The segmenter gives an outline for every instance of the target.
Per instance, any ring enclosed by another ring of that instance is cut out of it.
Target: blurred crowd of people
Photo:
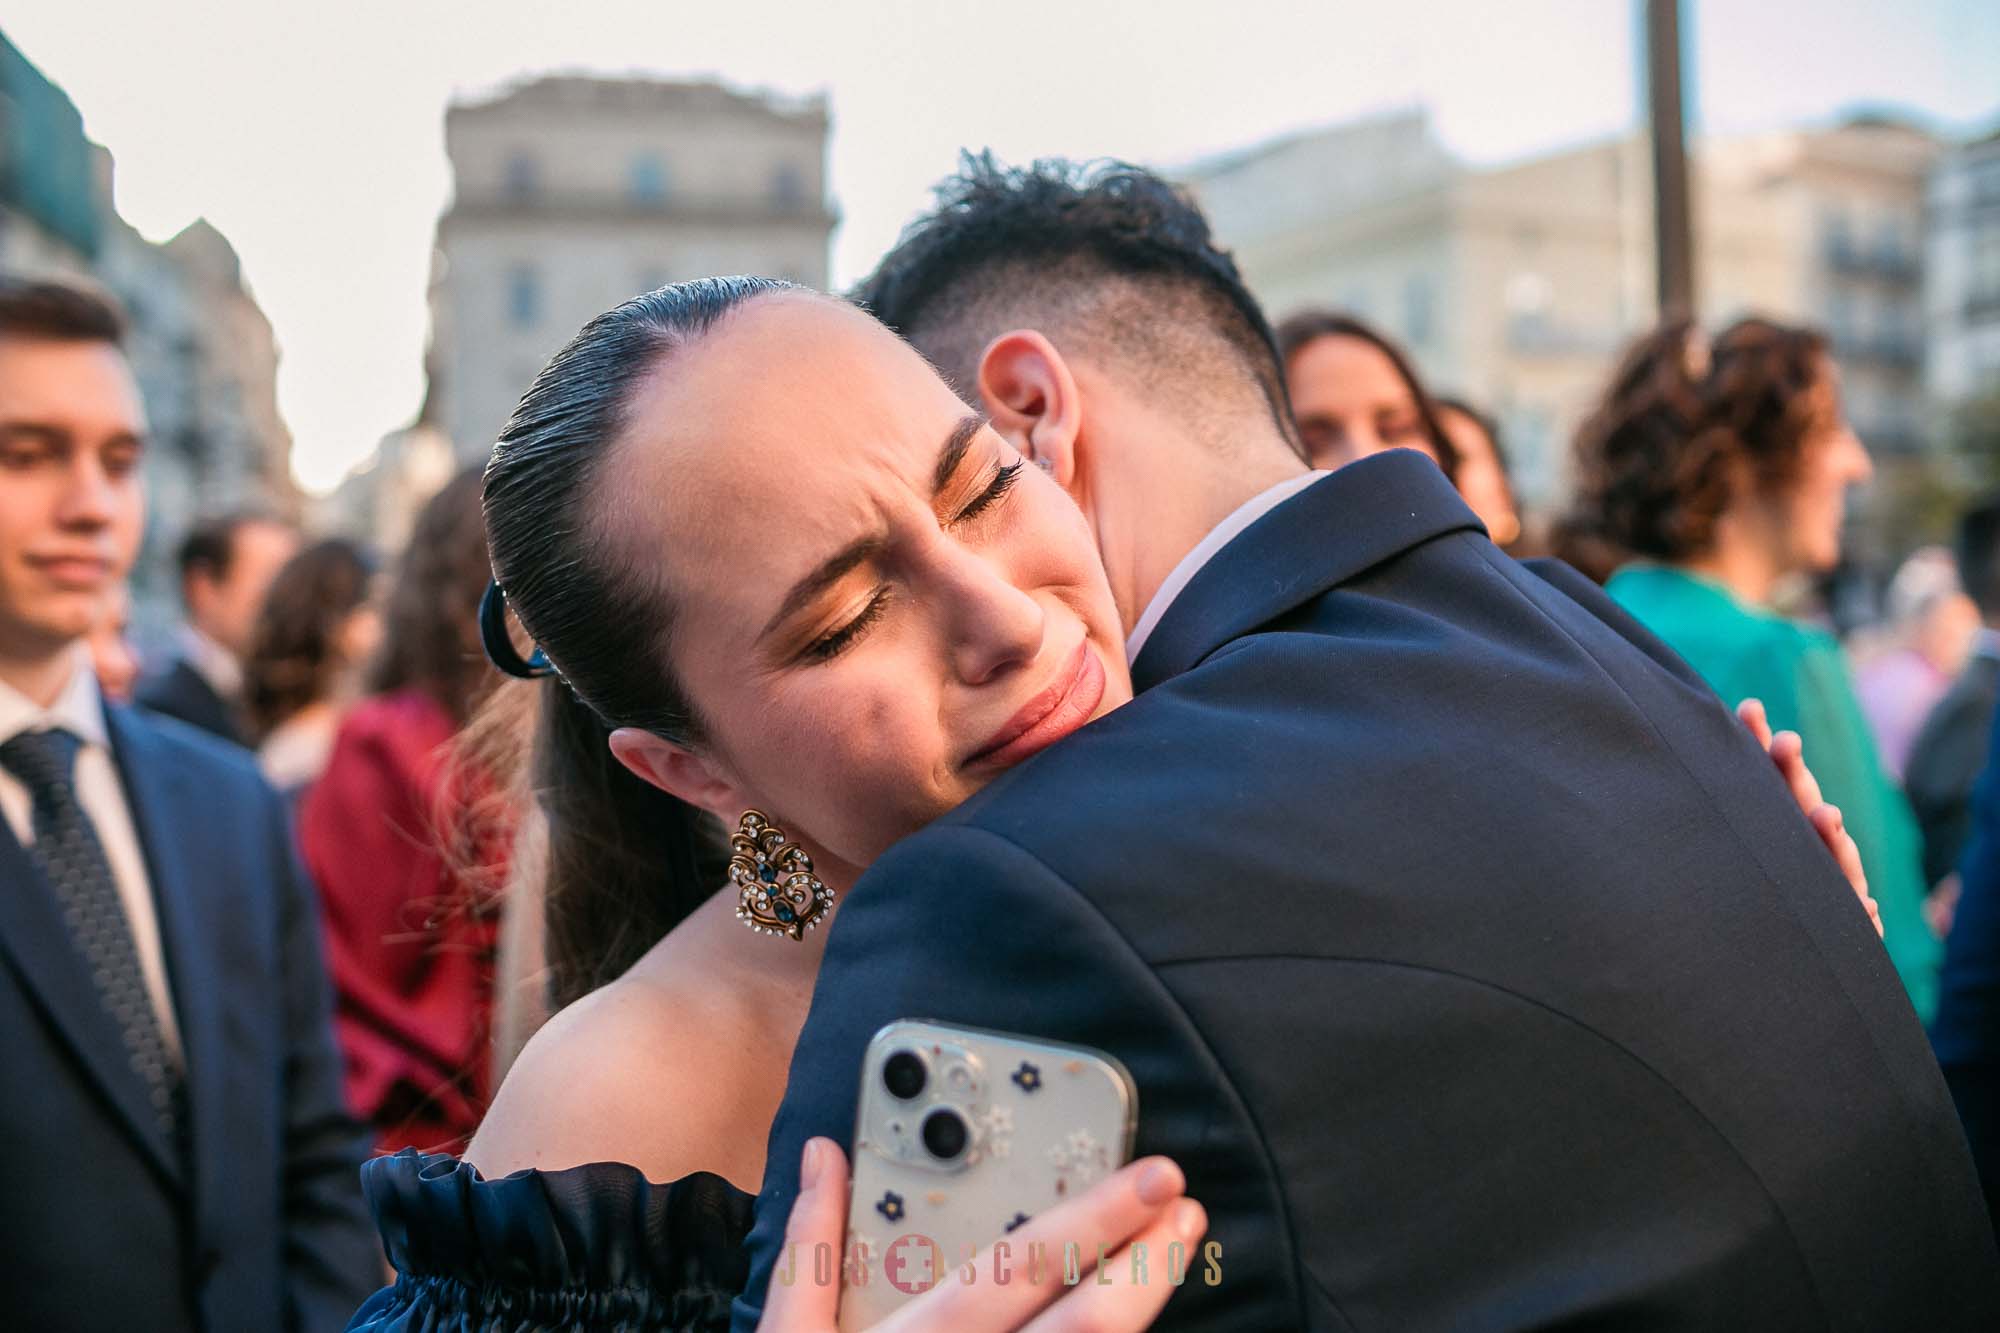
[[[0,687],[8,738],[61,711],[71,661],[105,698],[179,720],[253,760],[281,800],[320,936],[316,949],[269,959],[231,1006],[273,1004],[325,966],[342,1106],[380,1152],[459,1149],[476,1128],[508,1057],[542,1014],[538,822],[520,768],[522,713],[484,705],[500,681],[482,654],[474,611],[489,577],[477,469],[456,476],[424,509],[404,550],[386,556],[343,536],[315,539],[267,513],[241,512],[202,521],[178,547],[183,627],[166,659],[140,662],[127,641],[123,579],[91,581],[92,560],[122,575],[114,545],[137,534],[126,506],[144,415],[112,367],[56,365],[64,352],[116,361],[117,319],[92,296],[10,279],[0,290]],[[1516,505],[1500,431],[1479,404],[1435,394],[1408,352],[1352,314],[1309,309],[1276,326],[1300,438],[1315,469],[1336,469],[1384,449],[1413,448],[1437,462],[1497,543],[1514,554],[1555,552],[1601,583],[1622,609],[1687,661],[1727,703],[1761,699],[1774,729],[1798,732],[1811,768],[1858,844],[1892,959],[1919,1014],[1932,1025],[1992,1196],[2000,1161],[2000,775],[1986,763],[2000,689],[2000,497],[1965,513],[1954,546],[1916,550],[1887,583],[1885,621],[1843,645],[1811,611],[1813,583],[1840,561],[1845,496],[1871,475],[1868,450],[1845,423],[1835,362],[1818,332],[1758,318],[1711,333],[1679,320],[1635,340],[1574,440],[1571,505],[1540,534]],[[121,754],[139,826],[194,846],[262,833],[209,807],[243,799],[218,747],[170,777],[191,787],[186,821],[159,825],[138,804],[146,784]],[[298,1086],[299,1049],[259,1046],[223,1021],[188,1047],[193,1059],[265,1060],[278,1086]],[[234,1241],[233,1200],[213,1192],[184,1215],[194,1270]],[[333,1248],[316,1263],[330,1312],[378,1277]],[[25,789],[6,811],[23,845],[34,845],[46,798],[29,777],[0,777]],[[350,1199],[313,1206],[363,1237]],[[44,589],[34,572],[49,561],[82,562]],[[10,1057],[22,1019],[0,1015]],[[138,952],[164,947],[134,922]],[[509,863],[518,829],[529,870]],[[181,1154],[219,1148],[196,1134]],[[255,1225],[291,1225],[267,1210]]]

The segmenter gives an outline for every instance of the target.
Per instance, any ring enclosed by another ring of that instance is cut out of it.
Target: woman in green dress
[[[1919,834],[1907,803],[1886,774],[1860,710],[1839,644],[1821,630],[1785,619],[1770,609],[1778,589],[1791,577],[1825,572],[1838,560],[1846,489],[1872,475],[1868,454],[1843,417],[1836,369],[1821,334],[1760,319],[1745,319],[1706,344],[1692,325],[1673,323],[1644,338],[1626,355],[1602,403],[1579,431],[1576,448],[1577,509],[1566,525],[1572,549],[1611,574],[1605,586],[1611,596],[1682,655],[1731,707],[1749,696],[1762,700],[1773,728],[1798,732],[1827,799],[1843,812],[1879,906],[1888,952],[1921,1018],[1930,1020],[1941,945],[1924,920]]]

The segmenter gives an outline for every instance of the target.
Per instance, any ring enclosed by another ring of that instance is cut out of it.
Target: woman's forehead
[[[1408,388],[1385,352],[1364,339],[1343,335],[1331,335],[1311,340],[1295,354],[1290,371],[1295,384],[1309,389],[1319,396],[1344,400],[1385,395],[1408,396]]]
[[[835,547],[881,523],[881,506],[894,494],[928,484],[940,442],[965,409],[921,358],[869,316],[827,298],[787,293],[758,299],[733,313],[697,344],[669,356],[633,397],[623,437],[607,466],[603,496],[620,545],[643,560],[670,557],[669,581],[685,592],[707,572],[781,577],[820,546]]]

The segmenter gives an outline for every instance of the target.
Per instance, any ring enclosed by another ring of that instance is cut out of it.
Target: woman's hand
[[[1147,1328],[1176,1288],[1166,1277],[1168,1247],[1178,1241],[1191,1259],[1206,1228],[1206,1211],[1184,1195],[1185,1179],[1176,1164],[1155,1156],[1131,1164],[1079,1195],[1042,1213],[1005,1237],[1013,1256],[998,1268],[1009,1280],[996,1282],[991,1249],[982,1254],[976,1282],[960,1282],[956,1269],[931,1290],[911,1300],[875,1329],[886,1333],[949,1329],[956,1333],[1060,1333],[1064,1330],[1116,1333]],[[848,1164],[839,1147],[828,1139],[808,1141],[801,1163],[801,1188],[788,1221],[785,1245],[809,1256],[820,1243],[842,1253],[848,1189]],[[759,1333],[833,1333],[841,1284],[807,1280],[810,1260],[799,1262],[799,1280],[789,1287],[772,1282]],[[1092,1279],[1066,1286],[1061,1258],[1068,1243],[1076,1243],[1084,1275],[1095,1267],[1100,1244],[1109,1252],[1106,1285]],[[1153,1278],[1134,1284],[1131,1246],[1145,1245]],[[1030,1266],[1030,1250],[1039,1243],[1053,1259]]]
[[[1773,735],[1762,702],[1754,698],[1741,701],[1735,711],[1779,769],[1800,808],[1833,855],[1881,937],[1883,929],[1878,906],[1870,895],[1857,844],[1845,830],[1840,810],[1823,799],[1819,785],[1802,759],[1802,741],[1797,733],[1789,731]]]

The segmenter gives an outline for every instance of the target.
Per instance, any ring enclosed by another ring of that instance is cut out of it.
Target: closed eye
[[[804,661],[816,663],[828,661],[837,656],[879,619],[888,601],[888,590],[884,588],[877,591],[863,610],[843,625],[809,644],[802,655]]]
[[[999,469],[992,483],[952,519],[954,525],[969,521],[1003,498],[1011,490],[1025,465],[1025,460],[1018,460],[1013,464]]]

